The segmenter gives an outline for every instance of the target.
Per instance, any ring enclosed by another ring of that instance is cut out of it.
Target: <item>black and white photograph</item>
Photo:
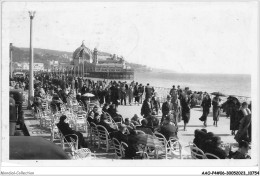
[[[102,174],[127,175],[131,174],[168,175],[259,175],[259,12],[259,0],[245,1],[100,1],[1,1],[1,135],[1,175],[77,175]]]

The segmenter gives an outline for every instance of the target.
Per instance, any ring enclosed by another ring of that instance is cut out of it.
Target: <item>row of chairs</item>
[[[205,153],[193,143],[191,142],[190,141],[189,145],[191,153],[191,158],[194,159],[220,159],[219,157],[213,154],[209,153]]]
[[[66,135],[64,136],[58,128],[58,130],[59,136],[61,144],[62,149],[66,152],[70,153],[71,154],[73,159],[75,160],[82,159],[96,159],[96,155],[89,150],[91,149],[85,148],[78,149],[78,139],[77,135],[73,134]]]

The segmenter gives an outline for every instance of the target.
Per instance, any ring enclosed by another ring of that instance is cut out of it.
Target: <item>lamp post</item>
[[[30,101],[31,100],[33,99],[34,95],[33,78],[34,74],[33,76],[33,65],[34,61],[33,56],[33,39],[32,41],[33,34],[32,36],[33,32],[33,19],[35,15],[35,11],[29,11],[30,23],[30,58],[29,75],[29,89],[28,104],[28,108],[31,108]]]
[[[10,78],[14,77],[13,76],[12,61],[13,63],[12,58],[12,54],[13,46],[11,42],[10,44],[10,48],[9,46],[10,54]]]

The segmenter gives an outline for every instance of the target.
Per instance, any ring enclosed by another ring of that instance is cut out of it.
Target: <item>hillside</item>
[[[59,62],[60,63],[69,63],[72,58],[72,52],[61,51],[53,50],[46,49],[34,48],[34,62],[37,63],[44,63],[46,68],[47,67],[49,66],[49,61],[50,61],[54,60]],[[17,62],[20,63],[25,62],[29,62],[29,49],[27,48],[23,48],[13,47],[13,62]],[[151,68],[146,67],[148,66],[132,63],[126,61],[126,65],[130,66],[132,68],[137,72],[144,72],[151,71]],[[105,52],[98,52],[98,55],[102,56],[106,56],[110,57],[113,55]]]
[[[49,61],[55,60],[61,62],[70,62],[70,58],[72,57],[72,53],[68,52],[52,50],[44,49],[34,48],[34,62],[37,63],[44,63],[46,67],[47,66],[49,65]],[[13,62],[19,62],[17,63],[25,62],[29,62],[29,49],[27,48],[23,48],[13,47]]]

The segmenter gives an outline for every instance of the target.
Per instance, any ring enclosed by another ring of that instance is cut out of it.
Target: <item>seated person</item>
[[[234,159],[250,159],[252,158],[248,155],[249,145],[247,141],[240,141],[239,144],[239,149],[235,152],[230,151],[229,154],[229,158]]]
[[[194,133],[195,138],[194,138],[193,142],[198,148],[203,149],[201,148],[203,145],[203,141],[205,141],[206,137],[206,133],[204,131],[197,129],[196,129]]]
[[[136,130],[140,130],[146,133],[147,134],[153,135],[153,133],[151,129],[147,127],[147,123],[148,123],[146,119],[143,119],[141,122],[142,125],[141,126],[137,126],[136,129]]]
[[[137,146],[135,136],[137,135],[136,131],[132,130],[131,130],[129,135],[128,136],[128,144],[127,142],[128,147],[125,148],[125,158],[128,159],[132,159],[136,157],[137,156],[136,152],[140,151],[139,150]]]
[[[122,116],[121,115],[117,113],[116,105],[114,104],[110,105],[110,106],[107,111],[107,113],[109,113],[111,117],[112,117],[115,122],[122,122]]]
[[[109,104],[105,103],[102,109],[103,112],[107,112],[108,110]]]
[[[170,116],[165,116],[164,121],[162,126],[160,127],[159,132],[164,135],[167,141],[168,141],[170,137],[174,137],[178,138],[177,135],[177,127],[173,124],[170,122]]]
[[[210,139],[208,139],[205,143],[204,152],[206,153],[210,153],[215,155],[221,159],[225,159],[227,158],[227,154],[225,150],[223,150],[220,146],[222,142],[220,137],[216,136],[215,136]],[[211,159],[210,157],[209,159]]]
[[[64,136],[65,136],[66,140],[70,142],[70,137],[72,137],[75,141],[76,139],[74,135],[68,136],[65,135],[67,135],[73,134],[77,135],[78,139],[78,146],[79,150],[81,148],[87,148],[87,146],[84,140],[84,138],[82,134],[83,133],[81,133],[77,131],[72,130],[69,126],[69,125],[66,121],[67,118],[66,115],[62,115],[60,118],[60,120],[58,124],[57,125],[58,128],[63,135]]]
[[[111,138],[116,138],[120,143],[123,142],[128,143],[128,139],[127,135],[125,135],[127,127],[125,126],[127,125],[122,124],[118,126],[119,131],[112,132],[111,135],[110,133]]]
[[[154,131],[154,129],[158,128],[159,124],[159,119],[152,115],[148,115],[146,118],[146,119],[148,123],[147,122],[147,127],[149,127],[152,131],[153,133]]]
[[[129,131],[131,130],[135,130],[135,128],[134,124],[130,122],[129,118],[125,118],[125,124]]]
[[[131,121],[135,126],[137,125],[141,125],[139,122],[139,118],[136,113],[132,118]]]
[[[105,114],[101,114],[100,119],[100,123],[99,121],[98,125],[102,125],[103,126],[107,129],[108,133],[114,132],[118,130],[114,128],[116,127],[113,127],[113,125],[107,121],[107,116]]]
[[[52,111],[56,112],[57,110],[60,111],[61,111],[61,105],[63,102],[62,101],[57,94],[55,95],[54,95],[50,104]]]
[[[95,105],[92,111],[89,112],[87,119],[90,124],[91,124],[92,121],[93,123],[98,124],[100,120],[100,116],[98,112],[98,107]]]

